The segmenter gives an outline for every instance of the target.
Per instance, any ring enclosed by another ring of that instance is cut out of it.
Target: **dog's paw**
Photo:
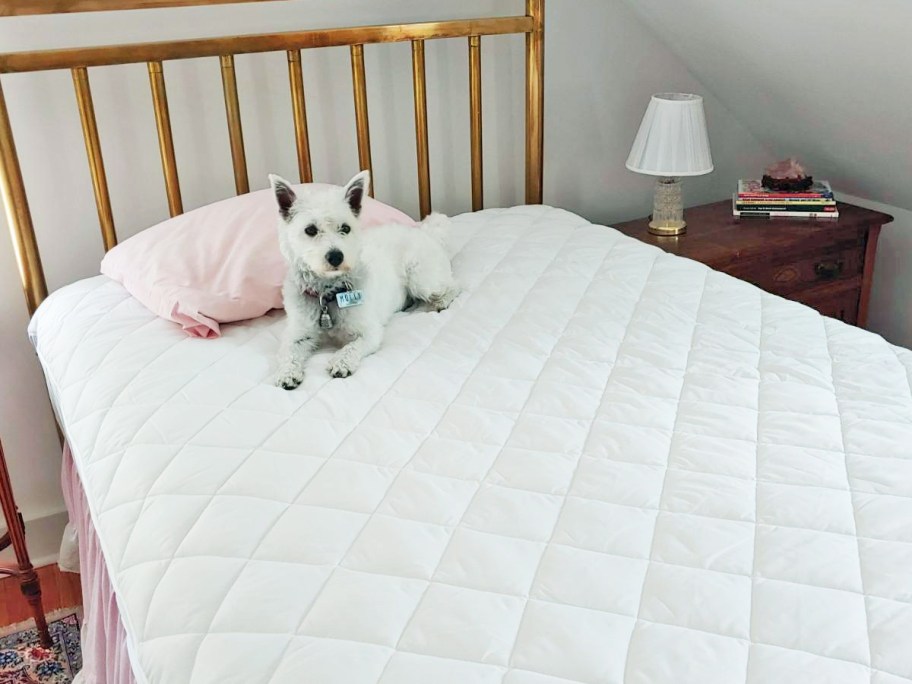
[[[273,382],[275,386],[286,390],[292,390],[297,388],[303,382],[304,376],[304,372],[294,369],[282,369],[275,377]]]
[[[343,350],[332,356],[328,365],[328,370],[331,376],[335,378],[344,378],[348,377],[356,371],[358,367],[358,360],[354,358]]]
[[[449,307],[459,294],[459,289],[454,287],[432,295],[428,299],[428,303],[438,312],[445,310]]]

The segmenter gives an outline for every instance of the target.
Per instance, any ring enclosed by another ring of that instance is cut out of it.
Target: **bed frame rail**
[[[544,0],[526,0],[526,15],[520,16],[312,30],[228,37],[36,51],[0,54],[0,74],[69,69],[72,74],[105,251],[117,244],[117,239],[89,79],[89,68],[143,62],[147,63],[167,199],[171,217],[183,212],[165,82],[165,62],[172,60],[207,57],[219,57],[236,191],[239,195],[250,191],[235,70],[235,55],[279,51],[286,51],[300,181],[313,181],[300,50],[336,46],[350,46],[353,94],[360,168],[372,170],[370,137],[364,57],[364,44],[411,42],[419,204],[422,217],[432,211],[426,94],[425,41],[443,38],[466,38],[468,46],[472,210],[483,209],[482,109],[481,88],[481,38],[489,35],[526,34],[525,143],[525,202],[533,205],[542,201],[543,152],[543,54]],[[47,295],[47,287],[5,100],[0,80],[0,188],[29,312],[33,312]]]

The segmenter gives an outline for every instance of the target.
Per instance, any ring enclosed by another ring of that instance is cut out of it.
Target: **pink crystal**
[[[778,179],[789,179],[793,178],[797,179],[806,177],[806,172],[804,168],[793,156],[785,160],[780,161],[766,168],[766,175]]]

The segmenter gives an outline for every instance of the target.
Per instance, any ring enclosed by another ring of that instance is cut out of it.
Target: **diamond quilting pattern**
[[[328,351],[316,355],[302,388],[288,393],[268,385],[283,315],[227,326],[218,340],[194,340],[152,315],[105,277],[82,281],[52,294],[31,324],[38,350],[88,498],[143,683],[178,682],[567,684],[610,682],[912,681],[907,639],[912,625],[912,388],[912,354],[802,307],[549,207],[518,207],[456,217],[459,248],[453,264],[465,291],[449,312],[400,314],[388,326],[383,347],[349,380],[330,380],[324,370]]]

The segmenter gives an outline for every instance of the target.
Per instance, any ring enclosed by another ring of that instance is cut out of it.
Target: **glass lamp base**
[[[681,182],[679,178],[659,178],[656,183],[653,213],[648,229],[651,234],[662,236],[673,236],[682,234],[686,232],[686,225],[683,214],[684,214]]]

